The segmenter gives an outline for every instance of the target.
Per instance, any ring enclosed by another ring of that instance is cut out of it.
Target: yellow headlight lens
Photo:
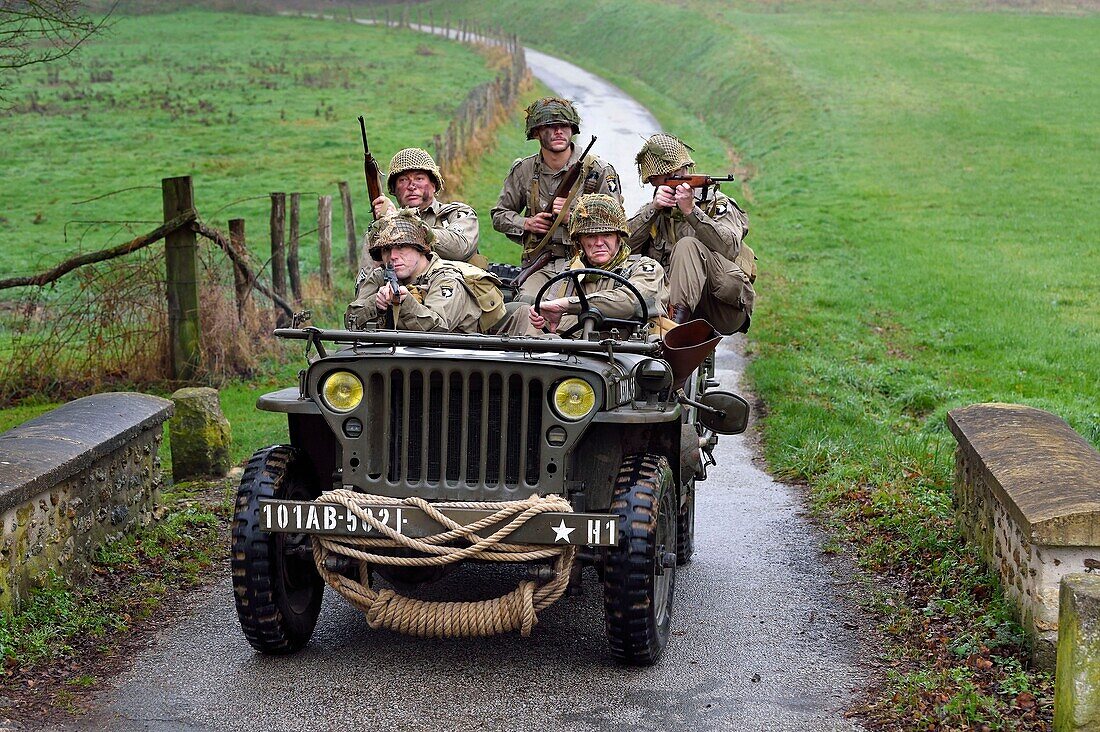
[[[595,392],[587,381],[577,378],[569,378],[558,384],[554,391],[552,404],[557,414],[565,419],[574,421],[582,418],[591,412],[595,405]]]
[[[361,403],[364,393],[364,387],[359,378],[347,371],[337,371],[327,376],[322,385],[322,393],[325,403],[332,409],[338,412],[347,412],[353,410]]]

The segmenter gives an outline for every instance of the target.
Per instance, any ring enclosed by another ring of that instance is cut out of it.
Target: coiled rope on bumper
[[[384,628],[419,637],[483,637],[519,630],[525,638],[537,622],[537,612],[553,604],[566,591],[576,551],[574,545],[551,547],[508,543],[504,540],[530,519],[543,512],[572,512],[569,502],[559,496],[533,496],[521,501],[432,503],[416,497],[401,499],[342,490],[324,492],[316,501],[342,505],[384,538],[312,536],[314,562],[325,581],[365,614],[369,625],[375,629]],[[441,566],[472,558],[490,561],[518,562],[553,558],[554,578],[544,583],[524,579],[511,593],[492,599],[467,602],[434,602],[407,597],[388,589],[376,590],[370,586],[370,564],[413,567]],[[408,537],[395,531],[368,512],[364,506],[378,504],[419,508],[446,530],[423,538]],[[360,562],[358,581],[326,567],[325,560],[334,553]],[[443,514],[440,508],[470,508],[494,511],[490,515],[464,526]],[[403,557],[370,550],[405,548],[428,556]],[[488,537],[479,537],[475,532],[502,522],[507,522]],[[465,542],[466,546],[446,546],[457,542]]]

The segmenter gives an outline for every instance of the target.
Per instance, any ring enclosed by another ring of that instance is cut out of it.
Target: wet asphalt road
[[[718,462],[698,491],[696,560],[678,572],[673,635],[661,661],[651,669],[622,668],[607,659],[600,589],[592,570],[586,570],[585,596],[564,599],[543,613],[531,639],[510,636],[484,640],[421,640],[370,630],[361,616],[330,591],[311,645],[292,657],[268,658],[253,652],[238,630],[227,567],[210,587],[193,597],[191,613],[163,631],[103,696],[99,712],[56,730],[182,731],[199,730],[335,730],[373,728],[432,730],[851,730],[841,712],[863,681],[857,611],[841,599],[850,591],[842,567],[831,567],[821,559],[819,536],[803,517],[798,490],[774,482],[754,466],[752,449],[745,437],[726,437],[714,452]],[[632,161],[640,138],[659,129],[645,110],[617,90],[550,57],[530,51],[528,60],[535,74],[559,94],[577,100],[584,121],[583,138],[596,133],[599,155],[611,160],[625,180],[628,213],[649,197],[636,184]],[[466,569],[446,580],[461,590],[516,581],[505,569]],[[727,388],[735,388],[742,361],[728,338],[720,348],[718,377]]]
[[[673,636],[663,657],[653,668],[623,668],[606,659],[600,590],[592,570],[586,570],[584,596],[564,599],[543,613],[531,639],[510,636],[484,640],[421,640],[370,630],[362,616],[329,592],[312,644],[291,657],[264,657],[252,651],[239,631],[227,577],[194,597],[193,610],[184,620],[164,630],[103,697],[101,711],[60,729],[177,732],[196,730],[335,730],[386,727],[395,729],[466,730],[852,730],[842,711],[864,679],[858,630],[850,627],[858,612],[844,602],[848,581],[822,559],[818,534],[803,518],[798,490],[775,482],[753,465],[751,445],[741,436],[723,438],[716,451],[718,463],[698,493],[696,559],[678,572]],[[462,588],[515,580],[484,568],[463,570],[446,581]],[[735,385],[740,359],[727,339],[721,349],[719,377],[727,387]]]

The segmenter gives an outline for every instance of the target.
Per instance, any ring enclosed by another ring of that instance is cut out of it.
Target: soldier
[[[444,190],[444,182],[439,167],[429,153],[419,148],[406,148],[397,152],[390,161],[387,183],[389,193],[395,196],[400,207],[415,209],[420,217],[432,230],[435,237],[434,252],[444,259],[468,262],[482,268],[488,267],[488,260],[478,252],[479,226],[475,210],[463,202],[442,203],[435,195]],[[398,207],[383,194],[371,203],[378,218],[394,214]]]
[[[570,250],[564,235],[572,197],[585,193],[606,193],[622,201],[618,177],[613,167],[590,154],[585,158],[581,176],[568,197],[554,197],[568,167],[580,158],[580,151],[571,140],[579,131],[580,119],[570,100],[543,98],[531,104],[526,111],[526,131],[528,140],[538,139],[540,148],[537,153],[514,162],[505,180],[496,205],[491,211],[494,228],[524,247],[522,263],[527,266],[548,248],[554,257],[524,282],[521,291],[528,301],[549,278],[560,271],[568,261]],[[554,213],[543,213],[552,200]]]
[[[393,267],[400,285],[398,294],[394,294],[384,279],[383,269],[379,266],[367,273],[357,288],[357,296],[345,312],[345,326],[352,331],[362,329],[369,323],[382,320],[392,305],[395,329],[476,333],[481,331],[487,322],[496,323],[505,316],[502,295],[493,284],[496,280],[492,275],[468,264],[444,260],[432,251],[434,236],[432,229],[420,219],[415,209],[401,209],[391,216],[379,219],[371,228],[367,241],[370,257]]]
[[[748,218],[734,200],[716,190],[707,199],[697,198],[693,189],[685,183],[674,188],[657,186],[652,201],[644,206],[630,219],[628,243],[632,251],[649,254],[666,268],[669,290],[669,317],[679,324],[694,318],[703,318],[722,334],[748,331],[754,302],[755,258],[751,249],[742,242],[748,231]],[[674,136],[658,133],[648,139],[636,157],[642,183],[649,183],[651,176],[692,171],[695,163],[690,156],[690,148]]]
[[[602,269],[625,277],[642,295],[650,312],[637,314],[637,298],[612,278],[581,274],[581,286],[588,302],[605,316],[619,318],[641,317],[647,320],[653,313],[663,313],[668,296],[663,269],[659,263],[648,257],[631,253],[625,242],[628,233],[625,212],[618,200],[606,194],[588,194],[580,196],[572,213],[569,228],[569,236],[577,248],[575,257],[569,262],[569,269],[592,268]],[[574,287],[572,282],[564,279],[559,285],[551,286],[557,297],[541,301],[538,311],[532,306],[529,310],[530,325],[536,330],[546,328],[551,332],[570,329],[578,321],[572,316],[580,312],[580,298],[568,292]]]

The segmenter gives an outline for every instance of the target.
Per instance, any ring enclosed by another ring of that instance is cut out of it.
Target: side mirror
[[[750,409],[748,402],[741,397],[731,392],[721,391],[712,391],[704,393],[698,400],[707,408],[698,410],[699,420],[703,427],[718,434],[727,435],[733,435],[743,433],[747,428]]]

